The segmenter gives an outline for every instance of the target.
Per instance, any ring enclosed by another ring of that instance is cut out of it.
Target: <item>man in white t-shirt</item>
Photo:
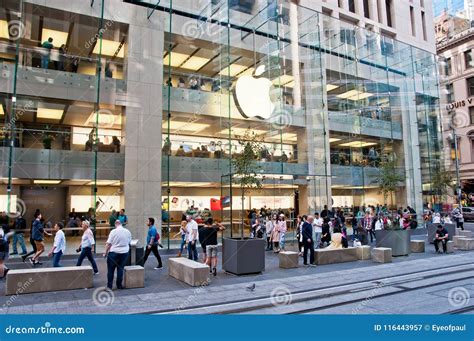
[[[316,248],[319,248],[321,239],[323,222],[323,218],[320,217],[319,213],[316,212],[314,216],[313,226],[314,236],[314,244]]]
[[[115,269],[117,269],[117,276],[116,283],[117,289],[123,289],[122,283],[124,268],[127,260],[132,238],[130,231],[123,226],[120,220],[116,220],[115,227],[110,233],[106,243],[105,255],[107,258],[107,286],[111,291]]]
[[[188,244],[188,258],[195,261],[198,261],[197,243],[198,237],[198,225],[191,215],[187,215],[186,218],[187,223],[186,228],[186,236]]]

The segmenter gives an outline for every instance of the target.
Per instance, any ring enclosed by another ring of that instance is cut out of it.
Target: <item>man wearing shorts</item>
[[[35,255],[31,258],[30,257],[30,262],[33,266],[38,265],[43,264],[39,262],[39,258],[44,251],[44,234],[51,236],[51,234],[50,234],[44,230],[44,227],[42,222],[41,221],[42,216],[40,212],[36,218],[33,224],[32,232],[32,236],[36,247],[36,251]]]
[[[205,224],[206,234],[206,240],[204,241],[206,246],[206,259],[205,263],[210,267],[210,271],[215,277],[217,273],[217,250],[218,244],[217,240],[218,232],[224,230],[225,226],[220,223],[213,224],[213,218],[208,218]]]

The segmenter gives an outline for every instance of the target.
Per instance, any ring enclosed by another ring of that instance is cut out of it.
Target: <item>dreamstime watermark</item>
[[[86,42],[84,45],[85,48],[88,49],[95,45],[98,40],[103,36],[103,33],[107,31],[114,23],[112,20],[107,20],[103,28],[99,29],[98,33],[97,33],[87,41]]]
[[[287,287],[283,286],[280,286],[273,289],[270,296],[270,299],[273,306],[289,305],[292,301],[292,296],[291,292]]]
[[[210,282],[204,282],[203,284],[193,290],[193,293],[186,298],[175,310],[176,313],[178,313],[185,309],[186,309],[192,305],[196,300],[198,295],[203,291],[204,287],[208,286]]]
[[[8,35],[10,40],[15,41],[24,37],[25,35],[25,27],[23,23],[19,20],[12,20],[8,22]]]
[[[15,125],[18,120],[29,110],[34,108],[34,102],[30,99],[24,106],[15,110],[15,116],[11,118],[9,122],[3,127],[1,129],[3,134],[4,134],[11,130]],[[15,97],[12,101],[16,101]]]
[[[380,282],[370,291],[369,295],[352,310],[352,314],[358,314],[378,293],[385,285],[385,283],[384,282]]]
[[[462,287],[456,287],[451,289],[450,289],[448,293],[448,301],[450,305],[456,308],[462,307],[468,305],[470,301],[470,294],[468,290],[466,288]]]
[[[85,125],[91,124],[94,126],[98,125],[98,127],[103,128],[112,128],[116,123],[118,124],[120,120],[120,116],[115,114],[111,111],[107,109],[100,109],[95,112],[89,117],[88,121],[85,122]]]
[[[15,219],[19,217],[20,216],[24,216],[24,213],[25,215],[27,209],[26,204],[22,199],[18,198],[16,198],[16,203],[15,210],[7,213],[7,216],[10,218]]]
[[[2,305],[2,309],[8,308],[8,307],[12,306],[17,299],[20,294],[24,293],[26,289],[34,283],[34,282],[33,278],[29,277],[27,281],[23,282],[18,282],[17,285],[18,287],[14,294],[10,296],[10,298]]]
[[[99,307],[104,307],[109,306],[113,304],[115,300],[115,295],[111,290],[106,287],[99,287],[93,291],[92,298],[94,304]]]

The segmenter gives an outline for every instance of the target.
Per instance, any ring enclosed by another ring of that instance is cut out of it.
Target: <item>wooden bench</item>
[[[299,254],[298,252],[290,251],[281,251],[279,254],[279,267],[287,269],[292,268],[296,268],[298,267],[299,259]]]
[[[192,286],[208,285],[210,280],[209,275],[209,266],[189,259],[180,257],[181,258],[170,258],[168,263],[169,267],[169,275],[175,278]]]
[[[390,248],[381,247],[377,247],[372,249],[372,259],[374,262],[383,263],[391,263],[392,261],[392,249]]]
[[[71,267],[38,268],[26,269],[10,270],[6,276],[5,295],[11,295],[31,293],[57,291],[79,289],[89,288],[93,287],[93,271],[91,266],[75,266]]]
[[[130,266],[125,266],[124,269],[124,287],[127,288],[143,288],[144,284],[145,272],[143,267],[138,265],[134,265]]]
[[[321,265],[339,263],[357,261],[358,257],[357,248],[349,247],[350,248],[332,249],[315,249],[315,265]]]

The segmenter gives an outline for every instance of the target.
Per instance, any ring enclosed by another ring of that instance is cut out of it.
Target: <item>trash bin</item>
[[[137,239],[133,239],[130,244],[129,256],[128,257],[126,266],[135,265],[139,265],[143,266],[144,260],[144,248],[139,246],[139,240]]]

